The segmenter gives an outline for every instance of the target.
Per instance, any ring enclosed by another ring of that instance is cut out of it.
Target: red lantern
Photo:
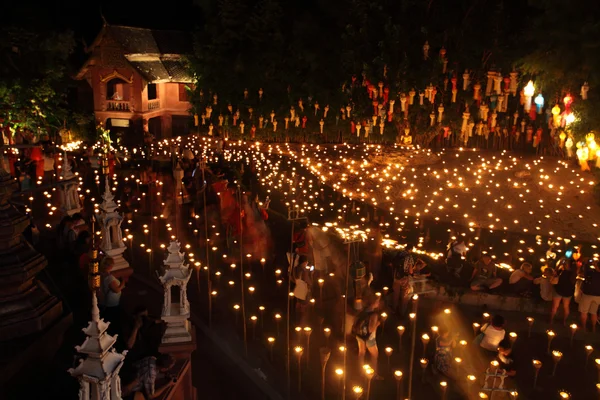
[[[374,100],[372,103],[374,111],[374,115],[377,115],[377,111],[379,103],[377,100]]]
[[[573,101],[573,98],[569,95],[571,94],[567,94],[564,98],[563,100],[566,110],[567,115],[570,111],[570,107]]]
[[[453,92],[455,90],[457,90],[457,79],[458,78],[455,77],[451,78],[452,88]]]
[[[367,87],[369,92],[369,97],[372,99],[377,97],[374,95],[375,91],[375,86],[371,84],[370,83]]]
[[[507,93],[509,91],[510,83],[510,77],[506,77],[502,80],[504,81],[504,85],[505,85],[504,89]]]
[[[384,103],[387,104],[388,102],[389,97],[389,93],[390,91],[388,87],[386,87],[383,89],[384,97]]]

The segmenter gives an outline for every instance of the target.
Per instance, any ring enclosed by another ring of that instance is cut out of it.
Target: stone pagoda
[[[126,250],[126,246],[122,238],[122,233],[121,226],[123,218],[116,210],[118,206],[114,201],[114,196],[111,190],[108,175],[105,178],[105,191],[102,196],[103,200],[100,206],[101,211],[98,220],[101,228],[102,236],[100,247],[104,254],[110,257],[114,260],[114,266],[113,271],[125,270],[129,267],[129,263],[124,259],[123,254]]]
[[[9,201],[12,193],[18,189],[18,184],[4,169],[0,163],[0,338],[0,342],[11,340],[43,331],[63,316],[62,302],[50,293],[44,285],[36,280],[36,275],[47,266],[47,260],[32,247],[21,234],[29,224],[28,216],[21,214]]]
[[[81,211],[82,208],[80,202],[78,190],[79,184],[77,177],[72,171],[66,152],[65,151],[63,158],[63,163],[60,175],[60,180],[58,184],[59,188],[61,207],[60,209],[63,214],[71,216]]]
[[[82,329],[87,337],[81,346],[75,346],[77,351],[85,356],[76,367],[68,370],[70,374],[78,379],[80,384],[79,395],[79,400],[121,400],[121,386],[119,372],[124,362],[127,351],[119,354],[113,347],[117,339],[117,335],[111,336],[106,332],[109,325],[101,319],[95,289],[92,295],[92,318],[87,327]]]
[[[168,324],[164,335],[162,339],[162,343],[173,343],[188,342],[192,341],[191,330],[189,319],[190,315],[190,306],[187,297],[187,285],[192,273],[189,265],[185,264],[184,253],[180,252],[180,243],[176,241],[172,241],[168,248],[168,255],[164,262],[165,266],[165,273],[159,277],[164,289],[164,302],[162,312],[162,319]],[[178,288],[179,298],[173,302],[173,290]]]

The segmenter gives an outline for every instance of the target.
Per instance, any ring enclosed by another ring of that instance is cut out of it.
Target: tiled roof
[[[169,74],[163,65],[162,61],[130,61],[130,64],[140,72],[140,73],[147,81],[152,82],[162,80],[169,80]]]
[[[193,50],[192,37],[186,33],[181,31],[159,30],[123,26],[105,25],[103,30],[93,43],[92,47],[99,45],[107,34],[111,37],[123,48],[123,54],[134,68],[149,82],[166,81],[186,83],[192,82],[192,78],[187,70],[185,56],[191,54]],[[90,58],[79,72],[77,78],[82,79],[91,62]]]
[[[106,28],[114,39],[121,44],[126,54],[190,54],[193,50],[192,40],[190,36],[184,32],[176,31],[158,30],[121,26],[108,25]]]

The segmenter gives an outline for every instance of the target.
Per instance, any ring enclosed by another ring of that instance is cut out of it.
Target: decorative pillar
[[[180,251],[180,243],[176,241],[172,241],[168,248],[168,255],[164,262],[165,268],[165,273],[159,279],[163,286],[164,292],[164,300],[161,317],[168,325],[162,339],[162,343],[173,343],[188,342],[192,341],[191,328],[189,320],[190,314],[190,306],[187,297],[187,285],[192,272],[188,264],[184,264],[185,260],[185,254]],[[179,299],[172,299],[171,294],[173,286],[179,286]]]
[[[492,71],[489,71],[487,74],[487,83],[485,93],[486,97],[490,95],[493,87],[494,79],[496,76],[496,72]]]
[[[444,107],[441,103],[440,105],[437,110],[438,110],[438,118],[437,122],[440,123],[442,122],[444,110]]]
[[[78,188],[79,184],[75,174],[73,174],[71,167],[68,162],[66,151],[63,156],[63,163],[59,178],[59,189],[61,204],[60,210],[64,215],[68,215],[70,216],[81,211],[82,208],[79,199]]]
[[[468,87],[470,80],[470,75],[467,69],[465,71],[462,76],[463,78],[463,91],[466,91]]]
[[[413,105],[414,104],[414,100],[416,93],[417,92],[413,89],[412,88],[409,92],[409,105]]]
[[[114,266],[113,271],[123,270],[129,268],[129,263],[124,259],[123,254],[127,248],[122,238],[122,233],[121,226],[123,218],[116,210],[118,206],[114,201],[114,196],[111,190],[108,176],[105,179],[105,191],[102,196],[103,200],[100,206],[100,213],[98,219],[102,233],[102,240],[99,248],[108,256],[114,260]]]
[[[497,73],[495,77],[493,78],[494,82],[494,90],[497,95],[502,94],[502,84],[503,78],[501,74],[502,73]]]
[[[82,345],[75,347],[77,351],[85,356],[76,367],[68,370],[70,374],[78,379],[80,384],[79,395],[79,400],[122,400],[119,373],[124,361],[127,351],[119,353],[113,348],[117,338],[108,334],[106,331],[109,325],[100,316],[95,289],[92,294],[92,319],[86,328],[82,329],[86,336],[85,340]]]
[[[511,94],[514,96],[516,96],[517,90],[517,81],[518,73],[514,71],[510,73],[509,72],[510,82],[509,89]]]
[[[478,83],[476,83],[473,87],[474,92],[473,99],[477,101],[480,99],[480,95],[481,85]]]

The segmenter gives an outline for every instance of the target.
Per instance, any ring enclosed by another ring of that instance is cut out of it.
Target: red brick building
[[[185,55],[192,53],[192,40],[186,33],[177,31],[165,31],[105,24],[91,46],[85,50],[90,56],[76,76],[80,80],[85,79],[93,90],[93,105],[96,121],[111,129],[111,133],[126,139],[141,138],[142,132],[147,130],[157,138],[164,138],[188,133],[193,125],[193,117],[189,114],[190,105],[188,101],[186,87],[191,85],[192,79],[186,68]]]

